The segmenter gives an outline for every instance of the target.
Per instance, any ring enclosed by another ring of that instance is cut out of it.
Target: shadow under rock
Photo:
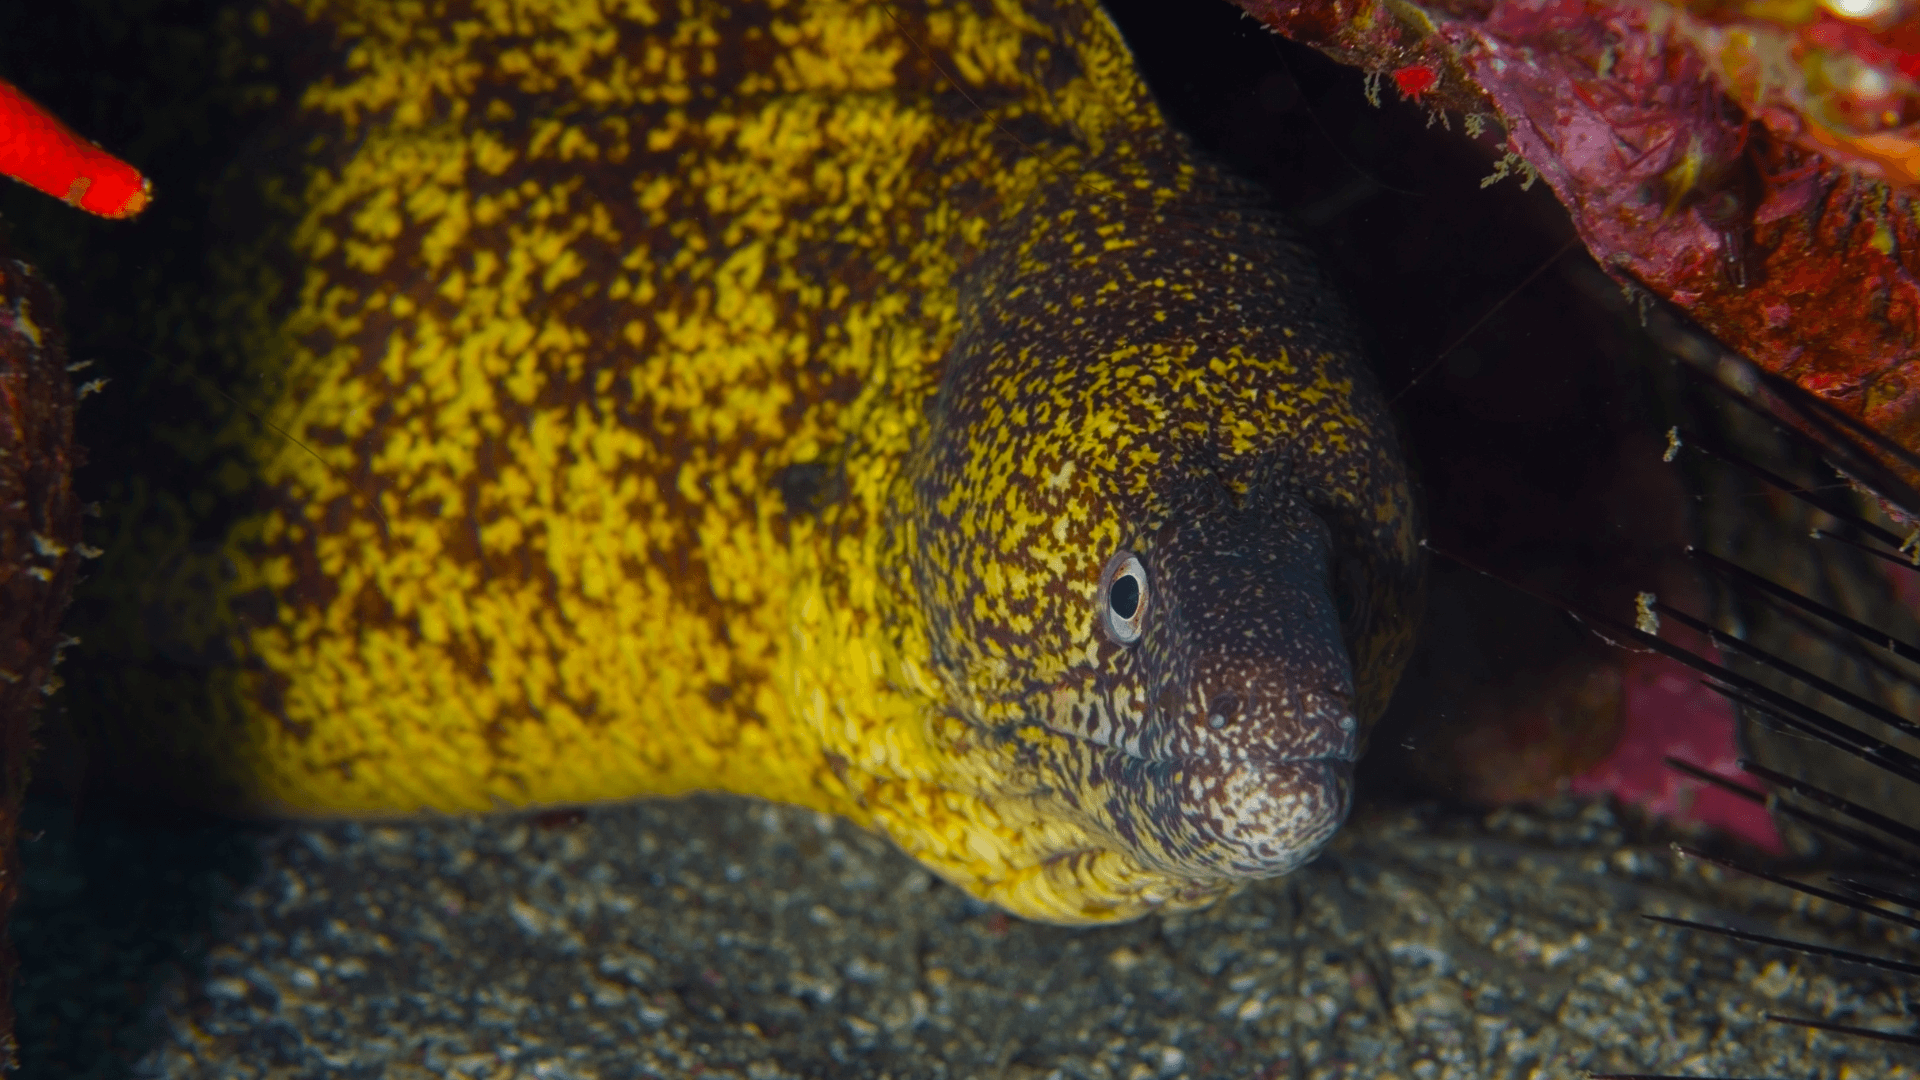
[[[24,813],[20,857],[23,896],[9,927],[20,956],[21,982],[15,990],[22,1079],[130,1077],[164,1030],[159,1002],[163,985],[176,978],[198,988],[219,914],[259,871],[258,828],[215,819],[132,809],[75,808],[64,800],[30,796]]]

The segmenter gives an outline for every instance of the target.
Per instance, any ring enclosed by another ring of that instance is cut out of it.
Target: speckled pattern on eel
[[[1308,859],[1345,816],[1351,763],[1405,659],[1419,592],[1418,524],[1398,446],[1344,313],[1259,193],[1201,158],[1162,120],[1108,17],[1090,2],[393,3],[308,0],[300,32],[340,46],[297,104],[305,158],[286,244],[236,275],[235,291],[297,266],[246,352],[255,400],[216,436],[245,465],[222,475],[254,508],[226,532],[214,708],[183,728],[137,734],[205,800],[247,811],[372,814],[570,803],[712,788],[803,804],[877,827],[941,875],[1019,914],[1097,922],[1199,903]]]

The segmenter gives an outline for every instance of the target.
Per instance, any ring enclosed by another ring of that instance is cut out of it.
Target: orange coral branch
[[[129,218],[141,212],[151,199],[151,183],[140,172],[78,135],[12,85],[0,79],[0,172],[89,212],[108,218]]]

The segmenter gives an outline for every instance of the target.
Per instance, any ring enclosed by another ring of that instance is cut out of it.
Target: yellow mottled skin
[[[345,46],[296,104],[307,158],[286,243],[236,275],[240,294],[278,273],[287,293],[248,354],[268,393],[214,439],[245,466],[227,477],[254,508],[226,533],[218,633],[225,639],[209,710],[157,738],[203,797],[230,807],[301,814],[475,811],[719,788],[809,806],[877,827],[948,879],[1019,914],[1071,923],[1207,902],[1240,879],[1121,836],[1100,812],[1062,802],[1098,746],[1054,721],[1087,695],[1075,675],[1107,663],[1092,608],[1102,564],[1129,536],[1176,517],[1203,472],[1231,499],[1251,498],[1278,443],[1342,549],[1361,530],[1361,613],[1345,623],[1363,723],[1378,713],[1403,660],[1418,560],[1409,491],[1371,388],[1318,302],[1259,299],[1297,279],[1264,273],[1221,227],[1222,250],[1188,263],[1113,263],[1197,225],[1219,177],[1166,128],[1107,17],[1091,3],[590,0],[427,2],[304,0],[302,33]],[[1093,314],[1121,301],[1146,314],[1136,328]],[[1020,336],[1087,333],[1070,355]],[[1293,302],[1294,323],[1253,309]]]

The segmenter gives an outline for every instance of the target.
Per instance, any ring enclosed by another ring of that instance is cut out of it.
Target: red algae
[[[1920,450],[1920,224],[1910,190],[1915,175],[1920,29],[1906,8],[1880,0],[1884,22],[1845,18],[1811,3],[1694,10],[1660,3],[1557,0],[1342,5],[1281,0],[1239,0],[1242,8],[1284,34],[1383,76],[1420,64],[1436,78],[1418,92],[1421,105],[1468,114],[1470,134],[1495,121],[1505,128],[1494,176],[1522,175],[1551,185],[1593,256],[1628,290],[1670,300],[1732,350],[1797,383],[1910,450]],[[1761,94],[1757,80],[1783,57],[1814,73]]]
[[[1666,764],[1669,756],[1744,785],[1752,783],[1739,768],[1735,713],[1728,700],[1706,688],[1691,670],[1670,659],[1654,655],[1632,655],[1623,666],[1619,742],[1605,760],[1568,780],[1569,791],[1580,796],[1606,795],[1678,824],[1710,826],[1775,854],[1785,850],[1779,834],[1765,807],[1689,777]],[[1718,663],[1716,653],[1704,649],[1702,654]]]

